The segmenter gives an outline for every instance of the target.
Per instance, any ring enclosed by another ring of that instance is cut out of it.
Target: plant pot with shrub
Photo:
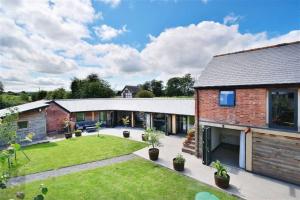
[[[218,161],[212,163],[212,166],[217,170],[214,174],[215,184],[219,187],[223,189],[225,189],[229,187],[230,177],[227,172],[227,169],[222,165],[220,161],[216,160]]]
[[[125,116],[127,117],[122,118],[122,122],[125,127],[128,127],[129,123],[130,123],[129,116]],[[123,133],[123,137],[128,138],[130,137],[130,131],[128,130],[124,130]]]
[[[174,158],[173,159],[173,168],[177,171],[184,171],[185,159],[181,154],[179,154]]]
[[[82,131],[80,130],[75,130],[75,132],[74,132],[76,137],[78,137],[82,136]]]
[[[68,139],[72,138],[72,133],[65,133],[65,138]]]
[[[159,149],[156,147],[160,146],[160,142],[159,141],[161,134],[159,132],[152,129],[147,129],[145,132],[145,137],[148,139],[146,140],[150,147],[149,150],[149,156],[150,160],[154,161],[158,160],[159,154]]]

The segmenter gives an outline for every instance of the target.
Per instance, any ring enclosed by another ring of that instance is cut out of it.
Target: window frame
[[[17,124],[18,130],[24,129],[28,129],[29,125],[29,121],[18,121]],[[26,127],[24,127],[20,128],[19,123],[26,123]]]
[[[236,105],[236,90],[232,89],[230,90],[226,90],[220,89],[219,92],[218,98],[218,102],[220,107],[235,107]],[[220,98],[221,96],[221,92],[223,92],[224,91],[232,91],[234,94],[233,93],[234,97],[233,105],[222,105],[221,102]]]
[[[268,124],[270,128],[285,130],[297,131],[298,129],[298,93],[298,89],[294,88],[272,88],[268,90],[268,113]],[[295,126],[293,127],[289,127],[277,125],[272,123],[272,92],[275,92],[273,91],[278,92],[282,91],[289,92],[293,92],[294,94],[294,103],[295,107],[294,116],[294,122]]]
[[[77,112],[76,115],[76,122],[79,122],[85,121],[85,112]],[[79,114],[83,114],[83,120],[81,120],[79,121],[77,115]]]

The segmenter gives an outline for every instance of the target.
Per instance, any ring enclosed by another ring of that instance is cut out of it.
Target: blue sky
[[[0,26],[5,27],[0,34],[0,79],[4,84],[6,90],[19,91],[35,91],[39,89],[51,90],[60,87],[69,88],[70,82],[73,77],[83,78],[90,73],[95,73],[109,82],[114,89],[120,89],[127,84],[135,85],[151,79],[158,79],[166,81],[169,77],[180,76],[190,72],[196,79],[200,74],[202,70],[215,54],[235,51],[293,41],[300,40],[300,1],[294,0],[279,1],[279,0],[252,1],[240,0],[159,0],[52,0],[0,0]]]

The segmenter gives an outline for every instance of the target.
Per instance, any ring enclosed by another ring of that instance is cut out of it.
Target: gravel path
[[[48,178],[61,176],[72,173],[96,168],[105,166],[130,160],[136,157],[135,155],[131,154],[127,155],[126,155],[98,161],[82,164],[66,167],[54,170],[47,171],[23,176],[16,177],[9,179],[8,184],[8,186],[13,186],[17,185],[34,181],[48,179]]]

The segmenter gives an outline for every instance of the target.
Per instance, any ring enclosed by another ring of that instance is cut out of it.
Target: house
[[[125,86],[121,92],[121,97],[124,98],[131,98],[135,97],[135,96],[139,90],[140,88],[137,86],[127,86],[129,85]]]
[[[19,138],[23,139],[30,133],[34,133],[33,140],[40,140],[45,139],[47,134],[46,123],[46,109],[48,105],[46,100],[41,100],[39,101],[33,102],[13,107],[14,111],[19,113],[18,119],[17,126],[18,127],[17,134]],[[4,109],[0,110],[0,118],[2,118],[6,116],[6,114],[10,113],[10,109]]]
[[[300,87],[300,41],[297,42],[289,43],[214,56],[195,83],[196,113],[197,128],[196,141],[196,155],[202,158],[203,164],[208,165],[216,159],[226,164],[242,168],[249,171],[287,181],[293,183],[300,184]]]
[[[106,127],[122,126],[122,118],[128,115],[131,127],[142,128],[154,128],[164,132],[167,134],[186,134],[188,129],[192,128],[194,125],[194,109],[195,103],[194,99],[187,98],[187,99],[182,98],[178,99],[174,98],[127,98],[97,98],[93,99],[73,99],[57,100],[50,102],[47,111],[47,130],[49,134],[63,132],[63,119],[69,119],[74,122],[91,121],[99,121]]]

